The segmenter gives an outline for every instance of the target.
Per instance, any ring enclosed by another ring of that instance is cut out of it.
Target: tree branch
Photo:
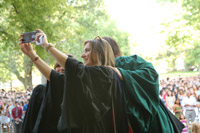
[[[14,4],[11,5],[14,7],[16,13],[18,14],[19,12]]]

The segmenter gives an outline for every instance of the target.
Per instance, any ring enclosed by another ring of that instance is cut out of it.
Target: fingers
[[[35,41],[32,41],[32,43],[36,43],[36,41],[40,43],[40,38],[39,40],[40,36],[44,35],[45,37],[45,34],[42,30],[38,29],[36,29],[37,32],[35,36]],[[20,34],[19,44],[23,44],[23,34]],[[26,44],[23,46],[27,46],[31,44]]]
[[[37,33],[35,37],[35,41],[39,42],[40,43],[39,37],[44,34],[42,33]]]
[[[23,39],[21,37],[19,40],[19,44],[21,44]]]
[[[35,30],[41,33],[44,33],[42,30],[38,29]]]
[[[20,34],[19,44],[21,44],[23,40],[23,34]]]
[[[24,47],[27,46],[25,47],[32,45],[29,43],[20,43],[19,45],[23,47]]]

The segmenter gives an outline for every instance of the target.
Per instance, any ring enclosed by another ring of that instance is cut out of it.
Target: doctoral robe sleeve
[[[52,109],[57,111],[54,112],[58,115],[60,115],[60,105],[62,101],[64,89],[64,74],[62,74],[58,72],[57,72],[54,70],[52,70],[50,76],[49,89],[48,87],[49,91],[49,100],[46,102],[51,102],[48,104],[52,104]]]
[[[151,63],[147,62],[140,57],[135,55],[133,56],[125,57],[120,57],[116,59],[116,65],[120,71],[122,75],[124,80],[125,98],[126,104],[128,108],[129,120],[132,125],[133,131],[136,132],[148,132],[150,125],[151,122],[154,118],[157,112],[157,108],[159,104],[159,94],[158,75]]]
[[[45,94],[43,99],[42,102],[40,109],[38,113],[36,122],[34,126],[33,132],[35,133],[40,132],[49,132],[49,131],[53,132],[57,132],[57,128],[58,120],[60,116],[61,111],[61,107],[60,107],[62,100],[64,85],[64,74],[59,73],[52,69],[52,70],[50,74],[50,81],[47,81],[47,86],[45,90]]]

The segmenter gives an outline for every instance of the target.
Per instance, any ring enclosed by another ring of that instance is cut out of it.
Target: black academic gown
[[[47,84],[47,88],[45,92],[45,96],[42,102],[42,104],[39,112],[37,118],[33,131],[33,133],[57,133],[59,132],[57,128],[58,119],[59,119],[61,111],[60,105],[62,101],[64,85],[64,74],[59,73],[54,70],[52,70],[50,76],[50,83],[48,80]]]
[[[22,133],[31,133],[34,127],[38,113],[40,109],[45,93],[45,91],[46,85],[41,84],[41,85],[36,86],[33,91],[29,102],[28,106],[23,122],[22,129]]]
[[[62,110],[58,125],[59,130],[69,129],[69,133],[114,133],[112,132],[120,133],[124,133],[128,132],[127,127],[127,122],[124,118],[125,107],[121,100],[123,100],[118,81],[114,72],[110,69],[106,67],[102,66],[89,67],[84,65],[76,60],[68,58],[65,65],[65,81],[63,101],[61,107]]]

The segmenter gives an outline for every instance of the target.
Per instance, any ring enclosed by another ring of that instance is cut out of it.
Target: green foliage
[[[116,28],[116,23],[114,21],[110,21],[106,23],[107,22],[102,21],[98,23],[99,27],[97,34],[98,35],[103,36],[101,37],[105,36],[109,36],[116,40],[117,42],[120,46],[120,48],[123,53],[123,55],[127,55],[126,56],[130,55],[130,51],[129,38],[128,39],[129,35],[127,32],[123,32]]]
[[[129,48],[128,33],[119,31],[114,21],[110,21],[109,17],[104,9],[103,0],[36,0],[0,0],[0,10],[1,14],[0,19],[0,53],[1,51],[0,60],[0,70],[4,72],[1,77],[1,81],[6,81],[6,76],[12,77],[12,72],[23,83],[25,87],[33,84],[28,82],[33,79],[31,78],[32,66],[33,65],[27,57],[23,55],[18,45],[19,35],[25,32],[35,31],[37,29],[42,29],[47,35],[49,42],[53,43],[57,48],[66,53],[70,53],[75,55],[79,59],[82,52],[83,44],[85,40],[92,39],[98,35],[103,36],[110,36],[117,40],[121,47],[123,52],[127,54],[129,53]],[[53,63],[52,58],[49,58],[49,54],[42,48],[33,44],[33,46],[39,56],[46,61],[51,64]],[[27,75],[29,76],[27,79]]]
[[[187,50],[186,55],[187,59],[186,57],[185,63],[186,61],[186,66],[191,67],[192,66],[196,66],[196,68],[198,68],[200,63],[200,48],[199,50],[200,46],[199,42],[194,42],[194,44],[192,48]]]
[[[166,37],[166,43],[170,48],[170,49],[166,49],[167,53],[169,50],[173,48],[177,54],[174,54],[174,57],[179,58],[180,54],[184,54],[185,56],[185,61],[186,67],[195,66],[199,66],[200,62],[199,58],[200,52],[199,47],[200,39],[200,11],[199,13],[200,7],[200,0],[184,0],[180,1],[174,0],[160,0],[158,1],[165,2],[171,2],[174,4],[181,5],[182,11],[180,14],[177,14],[176,18],[169,22],[164,22]],[[169,56],[165,57],[169,59]]]

